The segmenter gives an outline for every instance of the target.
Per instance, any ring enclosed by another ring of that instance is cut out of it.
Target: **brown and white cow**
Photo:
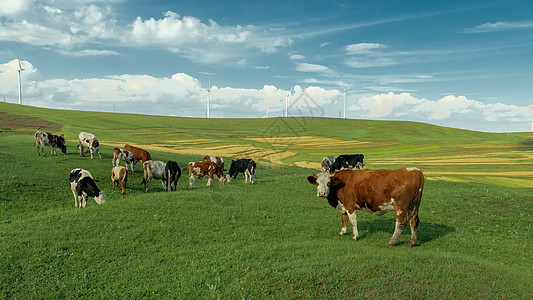
[[[118,148],[114,148],[113,151],[112,165],[114,166],[118,166],[120,162],[120,161],[124,161],[127,169],[128,164],[130,164],[131,171],[133,172],[134,164],[134,159],[133,155],[134,154],[129,151],[122,149]]]
[[[56,154],[55,147],[59,148],[64,155],[66,153],[66,149],[65,140],[63,134],[59,136],[51,133],[40,131],[36,131],[34,135],[34,147],[36,144],[39,157],[42,151],[42,155],[45,156],[44,151],[44,146],[52,146],[51,155]]]
[[[205,161],[210,161],[215,163],[218,164],[218,165],[223,172],[224,170],[224,162],[223,158],[222,158],[218,156],[207,155],[202,159]]]
[[[146,150],[127,144],[124,146],[124,150],[131,152],[133,156],[133,166],[134,168],[136,164],[139,160],[143,163],[149,160],[151,160],[151,156],[150,155]]]
[[[111,178],[113,186],[114,191],[116,186],[120,186],[123,195],[125,194],[125,190],[127,181],[127,172],[128,174],[127,168],[120,166],[113,166],[111,174]]]
[[[93,154],[96,153],[99,155],[100,159],[102,159],[102,156],[99,149],[99,141],[97,137],[93,134],[85,132],[80,132],[79,137],[79,143],[77,147],[77,151],[78,149],[80,153],[80,156],[84,156],[83,151],[84,153],[84,148],[88,148],[91,154],[91,159],[93,159]]]
[[[225,178],[222,170],[219,165],[213,162],[209,161],[203,161],[201,162],[191,162],[188,164],[189,174],[189,181],[190,185],[189,188],[196,187],[195,182],[196,178],[206,175],[208,176],[207,188],[211,185],[211,180],[216,177],[220,182],[223,186],[225,183]]]
[[[411,234],[410,247],[415,246],[417,242],[417,232],[419,221],[418,213],[424,184],[424,175],[418,168],[403,168],[392,170],[353,170],[347,169],[331,174],[324,172],[306,178],[310,183],[317,186],[317,196],[328,200],[329,204],[342,212],[342,228],[339,234],[344,236],[348,219],[353,227],[353,241],[358,238],[356,210],[363,210],[377,215],[381,215],[391,211],[395,211],[396,224],[394,233],[388,244],[395,245],[408,221],[410,222]]]

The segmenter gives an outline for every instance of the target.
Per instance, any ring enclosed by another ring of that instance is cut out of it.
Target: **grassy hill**
[[[533,204],[531,189],[533,144],[529,133],[493,134],[453,129],[417,123],[305,118],[287,119],[226,119],[214,120],[53,110],[0,103],[0,259],[0,298],[279,298],[283,299],[320,298],[530,298],[533,284],[531,215]],[[340,214],[316,195],[316,190],[304,179],[316,165],[325,154],[364,153],[369,168],[416,166],[423,170],[427,179],[420,210],[419,247],[408,249],[409,231],[404,232],[397,247],[386,244],[394,231],[394,214],[379,217],[363,212],[357,212],[360,240],[354,242],[347,236],[337,236],[341,223]],[[187,173],[178,181],[178,192],[166,193],[155,179],[145,195],[140,169],[131,175],[125,196],[110,189],[111,149],[126,142],[145,146],[156,160],[176,160],[182,166],[207,154],[224,154],[225,160],[243,155],[257,158],[259,167],[255,185],[245,185],[241,176],[236,182],[223,186],[216,182],[209,188],[205,187],[206,179],[199,180],[197,189],[188,189]],[[89,169],[107,195],[107,203],[98,206],[91,198],[86,209],[75,209],[67,175],[75,166]],[[32,134],[38,129],[65,133],[69,153],[55,156],[38,157],[33,144]],[[104,159],[81,157],[74,153],[77,134],[81,131],[93,132],[101,139]]]
[[[225,119],[206,119],[56,110],[0,103],[0,129],[4,134],[18,132],[33,133],[37,128],[64,133],[73,150],[80,130],[96,134],[102,144],[121,147],[126,143],[134,144],[152,150],[197,156],[208,153],[228,158],[251,157],[269,166],[296,166],[319,169],[321,159],[326,155],[364,153],[368,168],[390,168],[416,165],[434,180],[484,182],[510,186],[533,187],[533,135],[529,133],[487,133],[463,130],[413,122],[353,120],[318,118]]]

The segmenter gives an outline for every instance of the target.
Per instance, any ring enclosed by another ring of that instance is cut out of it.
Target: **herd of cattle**
[[[318,197],[327,199],[329,204],[341,212],[342,227],[339,235],[345,235],[348,220],[353,228],[353,240],[358,239],[356,209],[380,215],[394,210],[396,222],[394,233],[388,244],[394,245],[409,221],[411,229],[410,247],[416,245],[419,220],[418,214],[424,183],[424,176],[418,168],[404,168],[392,170],[372,170],[364,169],[364,154],[325,156],[321,164],[322,172],[307,177],[308,182],[316,186]],[[165,191],[175,191],[177,182],[181,175],[181,168],[175,161],[166,162],[153,160],[146,150],[126,144],[123,149],[114,148],[113,153],[111,177],[113,189],[120,186],[123,196],[125,192],[129,165],[132,173],[138,161],[143,162],[143,182],[146,193],[151,179],[160,179]],[[207,186],[211,185],[212,179],[218,179],[222,185],[236,178],[240,171],[245,175],[245,183],[255,183],[256,163],[251,159],[232,160],[228,174],[224,176],[224,161],[221,157],[206,155],[202,161],[188,163],[189,181],[189,188],[196,187],[196,178],[207,176]],[[75,207],[86,207],[88,197],[93,197],[99,205],[106,201],[105,193],[99,190],[92,175],[86,170],[76,168],[71,171],[69,181],[75,200]],[[34,134],[38,154],[44,154],[44,145],[52,146],[51,154],[56,154],[55,147],[66,153],[65,137],[39,131]],[[91,154],[91,160],[95,152],[101,158],[98,138],[92,133],[80,132],[77,150],[82,157],[86,147]],[[118,165],[123,160],[127,167]]]

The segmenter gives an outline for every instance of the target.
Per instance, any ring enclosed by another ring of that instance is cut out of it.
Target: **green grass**
[[[409,248],[409,229],[402,235],[396,247],[387,244],[394,230],[394,215],[389,214],[379,217],[358,211],[359,240],[353,243],[348,236],[337,236],[341,224],[339,212],[330,207],[325,200],[316,197],[316,189],[304,180],[311,170],[285,165],[272,165],[260,160],[255,186],[245,185],[241,176],[236,182],[223,186],[215,181],[210,189],[205,187],[206,179],[198,180],[198,189],[189,190],[186,172],[179,181],[177,193],[164,193],[159,181],[152,181],[147,195],[142,191],[140,167],[129,179],[125,197],[110,188],[111,146],[102,146],[104,159],[81,157],[73,153],[74,143],[68,142],[68,155],[49,156],[39,157],[33,145],[32,128],[3,129],[0,135],[0,254],[0,298],[232,298],[262,298],[293,299],[300,298],[460,298],[530,299],[533,284],[531,215],[533,204],[531,189],[502,186],[479,181],[462,183],[427,180],[420,210],[419,247]],[[120,120],[121,127],[131,131],[132,137],[122,135],[110,116],[93,113],[103,123],[89,124],[87,128],[97,129],[101,140],[130,140],[139,143],[147,142],[151,133],[163,141],[198,134],[216,143],[216,133],[201,127],[210,121],[224,129],[221,138],[231,140],[238,132],[252,138],[254,129],[260,130],[261,119],[247,127],[233,120],[207,120],[130,116]],[[109,200],[100,206],[92,198],[85,209],[75,209],[67,175],[75,166],[90,170]],[[71,135],[85,126],[78,119],[89,120],[92,113],[74,112],[71,119],[66,112],[25,108],[27,112],[63,125],[61,132]],[[527,135],[496,135],[458,131],[460,136],[472,135],[475,143],[496,144],[521,143]],[[155,160],[176,160],[180,165],[202,157],[165,152],[150,151]],[[418,146],[391,149],[390,153],[397,151],[429,151],[421,140]],[[383,136],[393,138],[388,122],[383,122]],[[441,143],[449,149],[460,149],[444,137]],[[432,130],[427,145],[435,145],[437,141]],[[298,153],[303,159],[321,156],[317,154]],[[18,105],[9,112],[25,115]],[[424,136],[401,137],[412,142]],[[409,126],[424,128],[424,124],[405,123]],[[464,166],[447,166],[451,170],[462,170]],[[370,127],[379,130],[379,121]],[[326,130],[320,127],[312,136]],[[488,170],[484,165],[474,169]],[[144,128],[133,131],[135,125]]]

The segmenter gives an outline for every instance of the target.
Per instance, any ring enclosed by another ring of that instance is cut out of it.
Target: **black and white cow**
[[[59,136],[51,133],[40,131],[36,131],[34,135],[34,147],[36,144],[38,154],[45,156],[44,151],[44,146],[52,146],[51,155],[56,154],[56,147],[60,149],[63,154],[67,153],[66,152],[65,140],[63,134]]]
[[[168,161],[165,167],[165,178],[167,186],[167,191],[175,191],[176,189],[178,179],[181,177],[181,169],[178,164],[174,161]]]
[[[96,186],[95,181],[91,174],[86,170],[80,168],[76,168],[71,171],[69,181],[72,192],[74,196],[75,202],[75,207],[86,207],[88,197],[94,197],[94,200],[99,204],[103,204],[106,200],[106,196],[104,191],[100,191],[98,187]]]
[[[227,175],[227,182],[231,182],[232,179],[235,180],[239,172],[243,173],[245,177],[245,184],[250,180],[250,184],[254,184],[256,169],[256,163],[251,159],[239,159],[237,160],[232,160],[230,167],[229,173]]]
[[[330,173],[334,173],[335,171],[349,168],[350,169],[354,168],[359,169],[363,169],[364,165],[364,155],[362,154],[356,154],[352,155],[339,155],[336,159],[332,166],[331,165]]]

